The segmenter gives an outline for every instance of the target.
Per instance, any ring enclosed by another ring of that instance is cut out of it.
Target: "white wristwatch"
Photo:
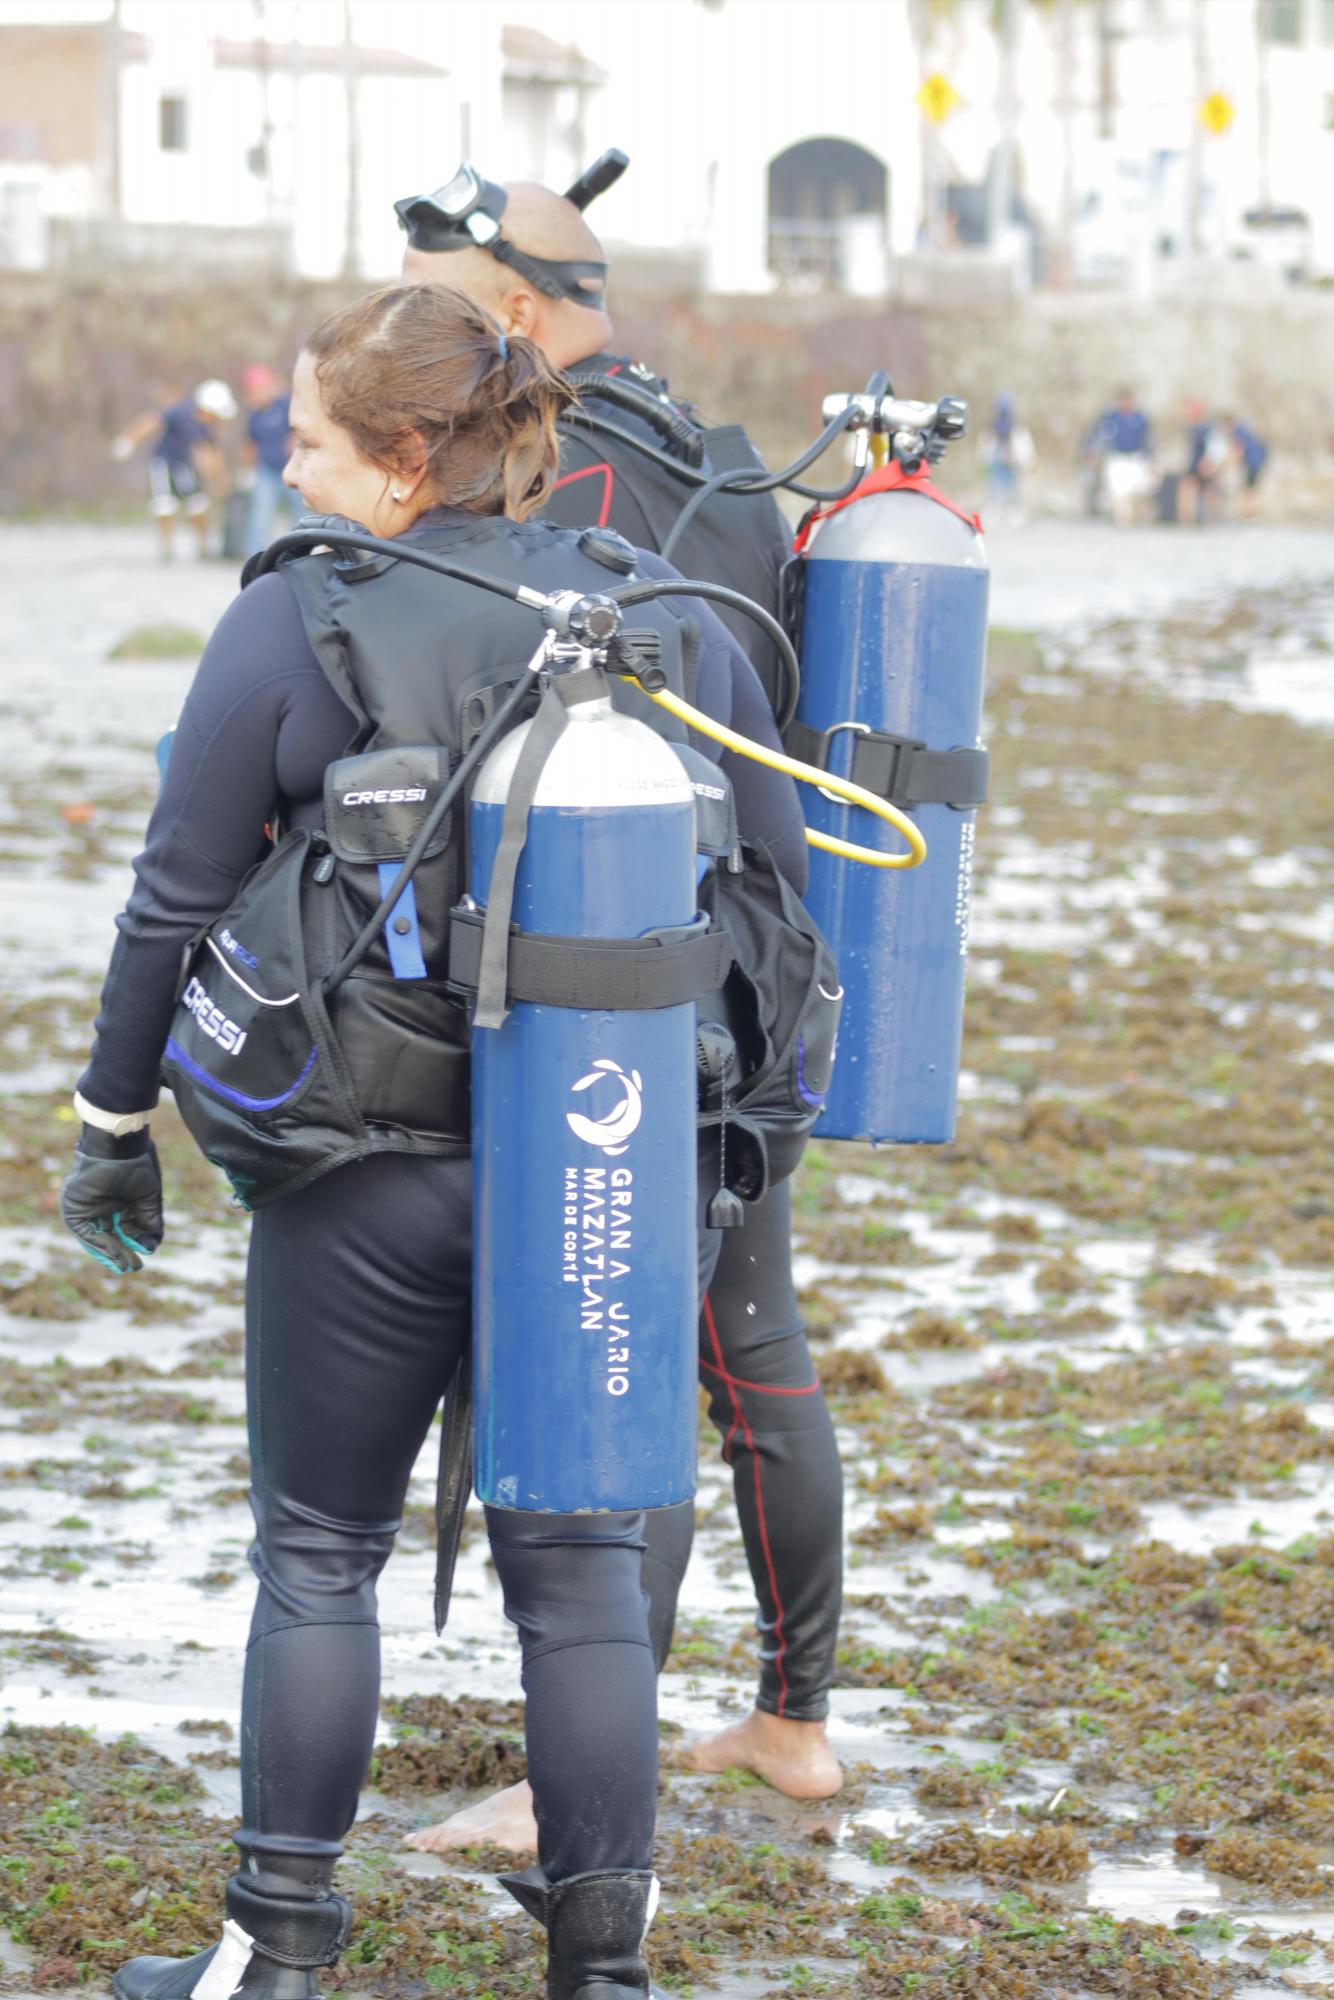
[[[76,1091],[73,1101],[74,1110],[81,1121],[114,1137],[122,1137],[148,1127],[152,1114],[152,1108],[141,1111],[119,1114],[106,1111],[92,1104]]]

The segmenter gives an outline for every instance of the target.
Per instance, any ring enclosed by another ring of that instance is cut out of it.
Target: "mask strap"
[[[607,265],[603,262],[586,262],[541,259],[524,252],[503,236],[499,236],[484,247],[496,258],[525,278],[546,296],[599,310],[603,308]],[[585,278],[597,280],[596,289],[587,289],[578,282]]]

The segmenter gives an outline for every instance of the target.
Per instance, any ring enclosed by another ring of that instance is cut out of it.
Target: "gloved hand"
[[[159,1246],[164,1235],[160,1166],[147,1128],[118,1138],[84,1123],[76,1149],[74,1163],[61,1192],[61,1211],[64,1222],[90,1255],[119,1274],[134,1272]]]

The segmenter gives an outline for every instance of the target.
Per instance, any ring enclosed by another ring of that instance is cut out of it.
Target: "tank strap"
[[[847,731],[855,738],[847,777],[854,783],[902,808],[938,802],[963,811],[986,803],[989,768],[989,752],[974,747],[932,751],[923,741],[878,731],[854,722],[838,722],[821,731],[794,719],[784,736],[789,754],[822,770],[828,770],[833,737]]]
[[[909,473],[895,460],[886,465],[873,469],[852,493],[837,501],[812,509],[803,519],[793,543],[794,554],[804,553],[814,527],[821,521],[862,499],[881,492],[904,490],[920,493],[953,514],[976,533],[983,532],[979,514],[969,514],[936,487],[924,462]]]
[[[655,1010],[698,1001],[717,991],[727,976],[735,956],[727,932],[711,928],[703,912],[688,925],[651,932],[637,939],[583,939],[528,933],[511,926],[508,941],[507,1006],[522,1002],[587,1011]],[[450,913],[449,988],[470,997],[478,985],[482,965],[484,921],[482,912],[456,909]]]
[[[508,956],[512,932],[511,917],[518,867],[527,836],[529,816],[542,772],[567,719],[567,697],[590,670],[586,669],[548,683],[515,765],[503,811],[501,836],[492,865],[487,908],[480,935],[476,1002],[473,1020],[474,1028],[499,1029],[509,1012]]]

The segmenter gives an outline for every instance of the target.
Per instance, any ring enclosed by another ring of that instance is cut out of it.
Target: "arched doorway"
[[[889,176],[885,163],[867,150],[843,138],[822,137],[803,140],[774,157],[768,168],[768,265],[780,282],[796,289],[834,289],[876,293],[884,289],[887,275]]]

